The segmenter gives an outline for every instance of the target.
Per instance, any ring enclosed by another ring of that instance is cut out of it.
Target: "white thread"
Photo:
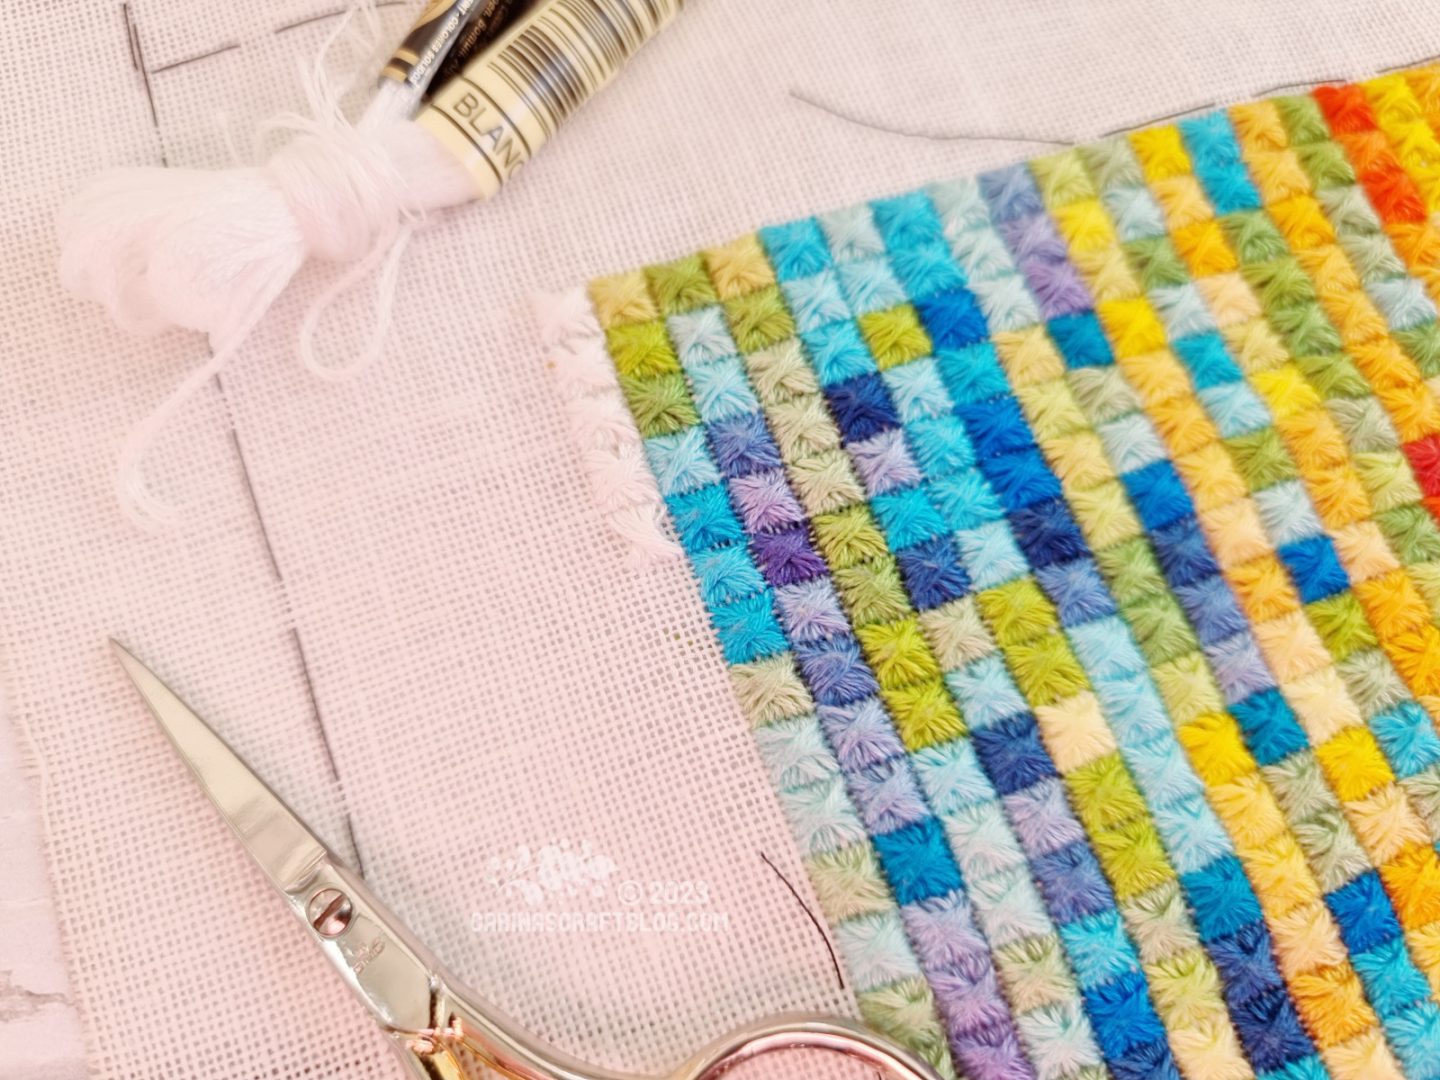
[[[380,355],[390,328],[401,256],[426,211],[470,201],[476,194],[470,175],[411,116],[419,101],[414,92],[387,80],[355,126],[346,120],[338,104],[351,80],[329,76],[324,63],[336,41],[352,32],[353,9],[335,28],[303,79],[310,114],[277,116],[261,128],[256,139],[279,131],[292,137],[262,165],[214,171],[125,167],[108,171],[73,198],[59,216],[61,280],[71,292],[102,304],[120,327],[146,333],[178,325],[208,334],[213,356],[184,379],[123,441],[116,487],[123,511],[140,526],[176,522],[178,513],[147,490],[142,461],[162,430],[189,398],[226,366],[308,257],[349,264],[307,310],[298,332],[297,353],[306,370],[331,381],[355,377]],[[340,364],[326,364],[317,356],[314,340],[319,321],[336,298],[377,271],[375,321],[360,354]],[[373,9],[360,8],[371,26],[371,50],[376,39]]]
[[[618,380],[595,315],[583,287],[557,294],[537,293],[531,297],[535,320],[549,349],[550,363],[594,501],[613,531],[625,541],[631,562],[641,565],[677,559],[682,553],[668,526],[668,512],[647,461],[642,440],[622,396]]]

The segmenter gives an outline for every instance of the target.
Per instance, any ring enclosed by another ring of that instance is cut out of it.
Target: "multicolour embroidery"
[[[647,505],[663,499],[868,1022],[918,1050],[947,1077],[1440,1078],[1440,326],[1440,68],[1233,108],[758,233],[678,261],[592,282],[588,295],[612,372],[571,354],[584,436],[610,454],[616,524],[648,536]]]

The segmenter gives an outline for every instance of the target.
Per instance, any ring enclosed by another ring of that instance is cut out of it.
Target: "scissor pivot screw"
[[[328,938],[336,937],[349,927],[353,914],[353,909],[350,899],[342,892],[333,888],[327,888],[316,892],[310,899],[307,908],[307,917],[313,928],[322,936]]]

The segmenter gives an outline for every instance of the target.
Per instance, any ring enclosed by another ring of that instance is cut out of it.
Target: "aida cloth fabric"
[[[63,993],[77,1008],[90,1075],[106,1080],[396,1077],[387,1043],[241,854],[110,658],[104,639],[119,635],[193,703],[461,977],[511,1015],[565,1049],[611,1068],[658,1073],[722,1030],[776,1011],[856,1012],[853,963],[837,979],[820,904],[733,692],[693,575],[683,558],[636,571],[591,498],[530,310],[528,294],[679,256],[754,227],[990,169],[1177,113],[1263,97],[1276,86],[1362,76],[1440,53],[1440,8],[1407,0],[1337,0],[982,3],[970,0],[693,0],[491,203],[434,215],[405,252],[386,354],[360,377],[339,385],[315,379],[296,362],[295,337],[306,308],[336,278],[333,266],[309,267],[274,308],[230,369],[188,406],[145,464],[152,489],[182,509],[181,527],[145,534],[122,519],[112,493],[116,452],[126,432],[204,357],[204,342],[189,333],[134,339],[61,291],[54,272],[56,206],[107,165],[227,166],[266,116],[306,108],[296,64],[312,62],[341,0],[7,0],[0,24],[18,62],[0,65],[4,258],[0,270],[0,686],[6,718],[30,765],[65,964],[64,979],[0,944],[0,1021]],[[476,914],[610,910],[622,881],[708,883],[710,913],[728,917],[723,933],[485,932]],[[614,863],[609,894],[528,903],[492,885],[497,870],[565,838]],[[335,363],[363,342],[372,290],[320,324],[320,358]],[[396,41],[423,3],[382,3],[385,32]],[[32,1078],[34,1069],[0,1051],[0,1076]],[[63,1035],[49,1024],[27,1040],[34,1056]],[[12,893],[14,861],[0,869],[0,899]]]
[[[1440,524],[1440,69],[1420,69],[1219,110],[745,235],[694,255],[590,283],[593,323],[556,354],[583,410],[624,399],[636,438],[616,438],[616,469],[641,445],[651,476],[619,500],[631,525],[660,502],[693,570],[721,652],[867,1020],[923,1053],[941,1072],[978,1078],[1440,1076]],[[598,345],[614,368],[608,384],[584,367]]]

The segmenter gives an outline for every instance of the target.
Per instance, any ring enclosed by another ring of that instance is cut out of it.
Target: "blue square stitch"
[[[1111,365],[1114,360],[1108,341],[1096,315],[1089,311],[1055,317],[1046,326],[1069,369]]]
[[[814,274],[830,265],[831,259],[828,245],[817,221],[812,217],[784,224],[760,229],[759,236],[778,279],[784,281]]]
[[[939,822],[932,817],[889,833],[873,837],[874,843],[886,876],[900,906],[943,896],[962,887],[962,880],[959,870],[950,852]]]
[[[885,429],[899,426],[899,417],[882,380],[878,374],[859,376],[824,388],[824,392],[843,437],[847,442],[863,440]]]

